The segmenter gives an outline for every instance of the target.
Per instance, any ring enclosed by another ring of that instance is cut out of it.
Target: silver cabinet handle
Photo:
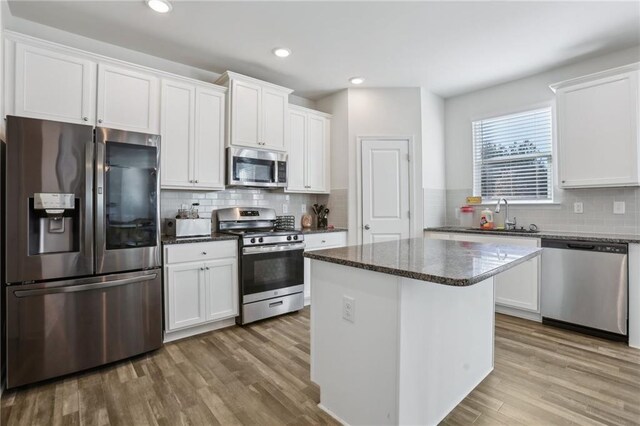
[[[98,123],[102,123],[104,121],[102,119],[98,119]]]
[[[199,181],[197,180],[195,180],[195,183],[199,183]]]
[[[204,251],[203,250],[202,255],[207,255],[207,253],[208,252]]]
[[[326,240],[322,240],[321,243],[324,244],[326,243]]]
[[[84,122],[88,121],[88,117],[83,117],[83,119],[82,117],[83,121],[86,121]]]
[[[203,271],[206,269],[203,267],[201,267],[200,270]]]
[[[209,267],[205,267],[206,270],[210,270],[210,268]]]
[[[370,225],[366,224],[364,227],[365,230],[370,230]]]

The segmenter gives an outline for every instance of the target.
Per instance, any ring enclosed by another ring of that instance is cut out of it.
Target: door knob
[[[104,121],[102,119],[98,119],[98,123],[102,123]]]
[[[83,117],[83,121],[88,121],[88,117]]]
[[[364,227],[365,230],[370,230],[370,225],[366,224]]]

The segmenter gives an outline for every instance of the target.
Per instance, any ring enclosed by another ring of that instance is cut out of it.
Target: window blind
[[[474,166],[473,174],[474,188],[474,195],[480,195],[485,199],[493,200],[504,197],[510,200],[533,201],[552,201],[552,116],[550,107],[472,122]]]

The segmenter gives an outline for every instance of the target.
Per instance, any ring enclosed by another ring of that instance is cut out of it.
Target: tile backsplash
[[[267,207],[275,209],[278,215],[294,215],[296,219],[296,226],[300,228],[300,221],[302,214],[307,213],[312,214],[311,207],[316,201],[316,195],[310,194],[291,194],[280,191],[274,191],[258,189],[229,189],[222,191],[213,191],[209,192],[181,190],[161,190],[161,218],[174,218],[179,208],[183,205],[190,207],[193,203],[200,203],[198,209],[201,217],[210,217],[215,210],[228,207]]]
[[[640,234],[640,188],[600,188],[596,189],[578,189],[566,190],[556,189],[554,204],[546,205],[509,205],[510,217],[517,217],[517,226],[527,226],[533,222],[542,230],[626,234]],[[455,212],[456,208],[464,204],[467,196],[473,194],[471,189],[464,190],[447,190],[447,208],[446,221],[447,225],[458,225],[459,221],[456,217]],[[613,208],[614,201],[625,201],[625,214],[613,214]],[[574,213],[574,205],[577,201],[583,203],[583,214]],[[495,219],[499,226],[504,223],[504,208],[501,213],[496,215]],[[474,214],[474,223],[479,223],[479,215],[484,206],[478,206]],[[489,205],[492,211],[496,204]]]

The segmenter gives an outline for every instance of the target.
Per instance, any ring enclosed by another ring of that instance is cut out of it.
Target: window
[[[495,200],[503,197],[511,201],[542,202],[552,202],[552,116],[551,107],[472,122],[474,153],[474,168],[473,172],[474,188],[474,195],[480,195],[486,200]]]

